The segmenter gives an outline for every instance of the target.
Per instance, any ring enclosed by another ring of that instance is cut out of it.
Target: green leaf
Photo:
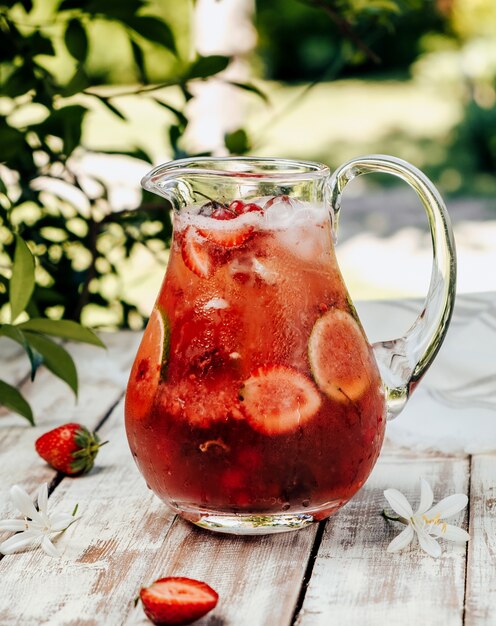
[[[26,149],[26,144],[24,134],[18,130],[7,125],[4,120],[0,120],[0,140],[1,150],[0,161],[7,162],[19,155],[22,151]],[[2,95],[11,95],[7,93],[2,88]],[[21,93],[25,93],[24,89]]]
[[[31,366],[31,380],[34,380],[37,369],[43,361],[42,356],[37,351],[32,349],[23,332],[17,327],[9,324],[0,325],[0,336],[4,336],[15,341],[23,347],[29,358]]]
[[[69,105],[56,110],[45,120],[37,125],[33,125],[32,128],[43,135],[53,135],[62,138],[64,146],[64,155],[68,157],[79,144],[82,132],[82,125],[84,117],[87,112],[87,108],[80,105]]]
[[[115,154],[128,156],[134,158],[144,161],[148,163],[152,163],[152,158],[145,151],[140,148],[136,148],[131,150],[117,150],[101,149],[95,150],[95,153],[111,154],[115,155]]]
[[[0,405],[4,406],[10,410],[24,417],[29,421],[31,425],[34,425],[34,417],[30,406],[19,391],[4,381],[0,380]]]
[[[11,310],[11,322],[14,322],[17,318],[25,309],[31,297],[35,284],[34,271],[35,267],[34,258],[24,240],[18,235],[16,235],[16,245],[9,289],[9,299]]]
[[[178,146],[178,142],[182,135],[182,131],[180,126],[177,125],[173,125],[169,127],[169,139],[174,152],[177,152]]]
[[[84,9],[88,3],[88,0],[63,0],[59,6],[57,10],[59,12],[67,10],[78,9]]]
[[[187,79],[204,78],[214,75],[226,69],[230,61],[229,57],[218,55],[213,55],[209,56],[201,56],[195,61],[191,65],[187,73]]]
[[[265,93],[255,85],[251,83],[244,83],[233,81],[226,81],[230,84],[238,88],[252,93],[260,97],[264,102],[269,103],[269,99],[266,93]]]
[[[79,20],[74,18],[69,21],[65,33],[64,38],[65,44],[70,54],[78,61],[83,62],[86,60],[88,51],[88,38],[85,29]]]
[[[131,40],[130,42],[134,61],[138,70],[139,81],[145,84],[149,82],[148,81],[145,64],[143,51],[139,45],[135,42]]]
[[[126,121],[126,117],[106,98],[102,96],[95,94],[93,94],[96,98],[100,100],[105,106],[107,108],[114,114],[124,121]]]
[[[90,85],[89,79],[82,65],[79,65],[71,78],[64,88],[63,93],[64,97],[69,97],[76,94],[81,92]]]
[[[245,130],[243,129],[239,129],[233,132],[225,134],[225,144],[230,153],[235,154],[243,154],[247,153],[250,149],[249,139]]]
[[[162,101],[157,98],[152,99],[159,105],[165,108],[174,114],[179,122],[185,127],[188,123],[187,117],[180,111],[176,108],[169,104]]]
[[[106,19],[113,19],[121,21],[124,21],[133,16],[142,8],[145,3],[145,0],[94,0],[86,5],[85,11],[92,14],[102,16]]]
[[[2,95],[6,95],[12,98],[17,97],[26,93],[32,89],[36,89],[37,84],[37,80],[34,72],[32,60],[27,60],[23,65],[11,72],[7,79],[2,81]],[[3,75],[7,74],[3,68]],[[2,161],[5,158],[2,154]]]
[[[169,25],[157,17],[149,16],[134,16],[124,19],[125,24],[134,31],[149,41],[156,43],[166,48],[176,55],[176,47],[173,33]]]
[[[76,368],[73,360],[67,350],[44,335],[33,332],[25,332],[26,338],[31,346],[42,355],[44,365],[56,376],[68,384],[76,396],[78,392],[78,380]]]
[[[30,51],[33,56],[39,54],[51,56],[55,56],[55,50],[52,41],[48,38],[42,35],[39,31],[35,31],[33,34],[26,38],[25,43],[30,47]]]
[[[76,322],[68,320],[56,320],[41,318],[35,318],[18,325],[18,327],[24,331],[32,331],[73,341],[77,341],[101,347],[105,347],[105,345],[93,331],[80,325]]]

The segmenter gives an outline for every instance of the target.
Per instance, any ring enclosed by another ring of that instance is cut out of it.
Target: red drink
[[[324,207],[294,202],[285,196],[250,204],[235,201],[229,207],[210,204],[175,214],[173,246],[165,279],[131,372],[126,401],[126,426],[131,451],[150,488],[165,502],[187,518],[213,529],[243,532],[240,528],[289,529],[326,517],[343,505],[365,482],[380,452],[385,426],[385,403],[382,383],[374,359],[344,285],[334,255],[329,218]]]

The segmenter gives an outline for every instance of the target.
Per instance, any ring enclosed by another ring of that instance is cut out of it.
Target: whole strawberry
[[[140,589],[140,595],[146,616],[157,625],[164,626],[176,626],[189,624],[205,615],[217,605],[218,595],[210,586],[203,582],[185,577],[167,577],[156,580],[150,587]]]
[[[40,436],[35,443],[35,449],[44,460],[54,468],[68,475],[76,475],[89,472],[92,468],[99,449],[105,442],[101,443],[96,432],[91,432],[85,427],[77,423],[69,423],[58,427]]]

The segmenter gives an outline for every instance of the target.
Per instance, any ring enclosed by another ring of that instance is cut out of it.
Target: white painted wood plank
[[[134,600],[143,582],[150,580],[150,572],[157,568],[157,561],[166,562],[167,556],[163,549],[165,536],[174,516],[147,488],[132,459],[123,428],[123,402],[121,401],[103,427],[101,434],[110,440],[95,470],[83,477],[63,480],[48,501],[54,511],[72,511],[77,502],[81,519],[71,526],[56,543],[61,553],[60,558],[51,558],[39,550],[6,556],[0,562],[0,622],[2,626],[45,624],[52,626],[120,626],[133,607]]]
[[[300,591],[306,567],[317,529],[317,524],[301,530],[275,535],[255,537],[221,535],[195,527],[177,517],[160,551],[161,555],[144,581],[145,585],[163,576],[183,576],[203,581],[215,589],[219,595],[218,606],[209,615],[194,624],[200,626],[290,626],[294,610]],[[145,626],[150,624],[139,604],[125,622],[126,626]]]
[[[102,436],[109,440],[97,469],[85,477],[63,480],[49,499],[55,510],[71,510],[78,501],[82,519],[67,531],[58,543],[63,555],[55,560],[38,551],[4,557],[0,562],[1,593],[0,598],[0,623],[4,626],[16,624],[74,624],[115,626],[123,624],[149,624],[140,606],[134,609],[133,602],[141,587],[164,575],[182,575],[205,580],[219,592],[221,600],[214,613],[197,624],[217,623],[225,626],[272,625],[289,626],[301,585],[317,526],[297,532],[259,538],[218,535],[195,527],[177,518],[171,530],[174,514],[149,491],[134,465],[124,433],[121,402],[101,429]],[[30,598],[26,602],[26,589]]]
[[[30,371],[28,358],[24,351],[19,346],[11,340],[4,337],[0,339],[0,379],[12,385],[17,385],[28,376]]]
[[[93,429],[105,414],[120,398],[124,392],[128,375],[140,338],[138,333],[111,333],[104,338],[109,349],[105,350],[81,344],[67,345],[77,364],[80,382],[79,397],[77,403],[70,389],[61,381],[44,369],[39,371],[34,383],[29,382],[22,386],[22,391],[31,404],[35,413],[37,425],[33,428],[21,417],[10,413],[0,417],[0,518],[4,517],[8,490],[15,482],[32,491],[41,482],[50,482],[56,474],[36,453],[34,447],[35,440],[43,433],[61,424],[71,421],[79,422]],[[100,452],[99,461],[106,455],[106,447]]]
[[[395,554],[386,553],[387,544],[404,528],[400,524],[388,522],[381,517],[380,512],[387,504],[383,496],[383,489],[394,487],[405,493],[415,510],[419,497],[419,477],[424,476],[432,485],[436,501],[452,493],[467,493],[469,473],[468,460],[459,458],[408,457],[404,456],[384,456],[377,465],[363,490],[327,524],[301,611],[296,622],[297,626],[355,626],[360,623],[369,626],[383,626],[387,624],[441,624],[445,626],[462,626],[463,616],[466,545],[446,542],[442,556],[436,560],[421,552],[417,546]],[[463,518],[463,513],[453,519],[453,523],[460,524]]]
[[[470,528],[471,538],[468,549],[466,603],[465,626],[491,626],[496,625],[496,520],[495,512],[496,506],[496,455],[477,455],[472,458],[470,508]]]

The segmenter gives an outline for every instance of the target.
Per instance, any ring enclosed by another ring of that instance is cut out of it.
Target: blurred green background
[[[61,0],[21,0],[0,5],[0,148],[4,147],[0,175],[0,305],[6,306],[14,232],[21,233],[37,256],[37,284],[31,313],[82,320],[100,325],[140,327],[153,299],[167,256],[171,226],[164,207],[138,190],[139,177],[154,163],[195,153],[243,153],[318,160],[333,166],[363,153],[390,153],[410,161],[427,173],[449,197],[492,198],[496,189],[496,3],[491,0],[258,0],[199,0]],[[215,116],[199,106],[203,87],[213,81],[240,83],[235,96],[216,101]],[[234,20],[230,36],[216,44],[216,18],[208,20],[208,11],[218,11],[223,3],[244,25],[240,31]],[[229,120],[220,144],[201,139],[202,127],[207,134],[222,116]],[[371,188],[395,184],[394,180],[375,176],[366,183]],[[64,182],[64,193],[45,185],[46,180]]]

